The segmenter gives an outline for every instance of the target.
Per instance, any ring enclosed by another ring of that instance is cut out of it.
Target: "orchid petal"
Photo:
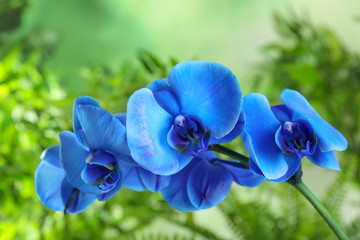
[[[172,91],[167,81],[167,79],[160,79],[149,84],[147,87],[149,89],[153,92],[155,98],[159,105],[169,113],[174,116],[178,115],[180,112],[179,103],[178,101],[172,92]]]
[[[163,189],[169,185],[171,178],[171,176],[167,176],[157,175],[150,172],[142,168],[139,168],[138,170],[140,178],[145,187],[152,192],[157,192]]]
[[[89,185],[82,180],[81,174],[86,165],[86,160],[90,153],[83,146],[78,140],[74,134],[68,131],[64,131],[59,134],[61,144],[60,145],[60,162],[63,169],[64,169],[67,180],[76,188],[80,190],[81,192],[95,194],[99,194],[103,193],[98,187]]]
[[[66,210],[66,212],[73,213],[78,213],[84,211],[89,205],[95,201],[96,197],[94,194],[89,194],[81,192],[74,192],[74,187],[65,179],[64,179],[61,186],[61,193],[63,200],[65,204],[70,200],[71,200],[70,204]]]
[[[60,211],[65,211],[66,204],[75,188],[65,179],[65,175],[62,169],[51,164],[43,160],[39,165],[35,173],[35,188],[38,196],[40,200],[44,205],[53,210]],[[73,199],[67,211],[71,213],[77,213],[82,211],[92,203],[95,199],[95,195],[82,193],[80,192]]]
[[[214,163],[213,164],[206,160],[195,159],[200,162],[191,169],[187,183],[187,188],[190,201],[197,209],[206,209],[212,207],[216,205],[225,199],[231,187],[233,179],[231,175],[224,166],[220,164]]]
[[[189,61],[178,64],[170,70],[168,77],[168,83],[174,95],[180,104],[182,113],[199,117],[212,132],[217,139],[221,138],[231,132],[239,118],[241,107],[241,99],[242,95],[237,79],[229,69],[220,64],[211,62],[195,61]]]
[[[255,175],[250,169],[246,169],[244,164],[235,161],[231,161],[227,160],[227,161],[223,160],[219,160],[219,163],[227,169],[232,175],[235,182],[240,185],[250,187],[255,187],[262,183],[264,179],[265,178],[261,175]]]
[[[115,117],[126,127],[126,113],[118,113],[116,114],[112,115]]]
[[[126,164],[128,163],[123,162],[121,163],[123,170],[124,168],[124,179],[123,186],[126,188],[136,191],[143,191],[147,190],[146,186],[143,183],[139,175],[139,169],[142,167]]]
[[[196,162],[192,161],[186,167],[176,174],[173,175],[169,184],[169,186],[161,190],[162,195],[171,207],[175,208],[181,211],[187,212],[191,212],[197,210],[197,209],[191,202],[188,196],[187,185],[190,170],[196,165]]]
[[[245,116],[243,112],[241,112],[239,119],[231,132],[225,136],[219,139],[216,139],[212,134],[209,141],[210,144],[220,144],[230,142],[232,141],[239,136],[242,132],[245,126]]]
[[[42,160],[47,162],[59,168],[61,167],[60,164],[60,155],[59,157],[60,146],[58,145],[54,145],[45,149],[41,155],[41,157],[40,157]]]
[[[311,162],[323,168],[334,170],[341,171],[341,169],[338,161],[333,151],[325,152],[320,152],[322,151],[318,148],[320,147],[316,147],[315,151],[312,155],[306,156]]]
[[[176,173],[184,167],[192,158],[191,156],[179,153],[168,144],[167,139],[168,132],[173,122],[173,117],[160,106],[155,99],[153,93],[147,88],[136,91],[130,98],[127,107],[127,140],[133,159],[144,168],[156,174],[163,175],[168,175]]]
[[[92,106],[86,105],[78,105],[78,116],[80,123],[91,149],[97,149],[107,150],[113,152],[118,151],[125,139],[125,128],[123,124],[115,117],[110,114],[110,113],[99,107]]]
[[[291,113],[288,108],[284,105],[279,105],[275,106],[272,106],[271,109],[273,113],[280,122],[283,123],[291,120]]]
[[[337,130],[322,118],[309,103],[300,93],[294,90],[286,89],[280,95],[281,100],[287,107],[292,113],[292,120],[294,121],[300,119],[308,121],[314,130],[318,140],[319,147],[322,152],[327,152],[335,150],[344,151],[347,147],[348,143],[344,136]]]
[[[73,107],[73,124],[74,132],[77,137],[82,143],[86,145],[88,143],[84,142],[81,141],[83,141],[82,137],[80,133],[82,130],[82,128],[79,120],[78,115],[77,109],[79,105],[88,105],[93,106],[100,107],[99,103],[93,98],[89,96],[81,96],[83,97],[78,97],[75,101]]]
[[[41,202],[46,206],[51,209],[58,211],[63,211],[65,208],[65,204],[61,196],[61,185],[64,179],[65,179],[65,175],[62,169],[44,161],[42,161],[39,165],[35,173],[35,189],[38,196]]]

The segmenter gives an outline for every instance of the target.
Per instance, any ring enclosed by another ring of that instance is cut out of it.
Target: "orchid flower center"
[[[110,191],[116,184],[120,178],[120,174],[117,163],[115,157],[111,154],[105,151],[100,150],[96,150],[94,153],[90,153],[86,160],[86,165],[81,174],[81,178],[88,184],[93,186],[97,186],[101,190],[106,191]]]
[[[186,153],[187,152],[193,155],[197,156],[201,152],[207,149],[209,144],[209,140],[211,135],[211,131],[206,131],[206,127],[204,123],[198,118],[194,116],[183,116],[181,114],[175,117],[174,122],[169,132],[167,137],[169,145],[175,149],[182,153]]]
[[[292,157],[302,158],[304,156],[308,156],[313,154],[315,150],[317,143],[317,139],[313,129],[309,123],[305,121],[301,121],[293,122],[287,121],[279,127],[276,133],[276,142],[278,146],[287,156]]]

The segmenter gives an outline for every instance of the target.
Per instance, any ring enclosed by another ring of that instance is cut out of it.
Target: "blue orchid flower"
[[[91,200],[97,199],[103,201],[110,199],[121,189],[124,176],[120,161],[133,161],[126,156],[129,152],[125,140],[125,127],[118,118],[101,108],[95,99],[85,96],[76,99],[73,109],[74,133],[67,131],[60,132],[60,147],[56,146],[47,151],[43,160],[40,164],[36,173],[36,187],[38,190],[38,195],[44,204],[52,209],[59,210],[64,210],[63,205],[59,202],[52,203],[53,198],[47,198],[54,192],[63,191],[63,187],[59,185],[60,175],[68,185],[67,189],[72,188],[82,196],[91,196]],[[45,171],[54,172],[59,178],[52,178],[47,175]],[[75,208],[72,212],[79,212],[85,208]],[[72,196],[69,200],[71,204],[75,201]],[[67,197],[62,196],[61,200]],[[47,159],[57,159],[53,161]],[[54,157],[58,156],[59,160]]]
[[[41,202],[49,208],[58,211],[65,211],[71,213],[77,213],[81,212],[89,206],[96,199],[96,195],[78,191],[65,177],[65,173],[61,167],[59,153],[60,150],[58,145],[52,146],[46,149],[41,156],[42,160],[37,169],[35,175],[35,190]]]
[[[280,99],[285,104],[271,107],[266,97],[260,94],[250,94],[245,97],[243,103],[243,110],[246,120],[246,125],[242,134],[241,134],[244,144],[250,155],[249,167],[256,173],[265,176],[268,180],[278,182],[286,181],[296,172],[300,165],[302,157],[306,156],[310,161],[319,166],[328,169],[336,170],[340,171],[340,167],[333,150],[342,151],[346,149],[348,144],[344,136],[321,117],[298,91],[286,89],[281,93]]]
[[[214,152],[210,151],[205,151],[196,156],[187,166],[172,177],[168,187],[161,190],[163,196],[170,206],[182,211],[189,212],[210,208],[218,204],[225,199],[231,187],[233,181],[242,186],[254,187],[260,184],[264,178],[259,175],[255,175],[241,163],[233,161],[228,161],[217,158]]]
[[[84,106],[94,106],[99,109],[98,103],[92,97],[80,97],[75,101],[74,108],[74,124],[75,134],[65,131],[60,134],[61,146],[57,145],[52,146],[46,149],[41,157],[42,161],[39,165],[35,174],[35,183],[36,191],[43,204],[53,210],[74,213],[82,212],[86,208],[96,199],[103,201],[109,199],[113,196],[120,190],[121,186],[138,191],[142,191],[149,190],[153,192],[158,192],[169,184],[171,177],[156,175],[140,167],[131,157],[127,144],[126,139],[112,134],[118,134],[122,132],[119,122],[125,127],[126,125],[126,114],[118,114],[113,117],[105,111],[106,110],[90,108],[96,114],[87,114],[83,112]],[[94,135],[89,134],[88,124],[94,124],[92,131],[97,131],[98,137],[102,142],[96,142]],[[82,123],[92,121],[91,123],[85,124]],[[110,140],[116,141],[119,140],[116,144]],[[104,123],[104,127],[100,126]]]
[[[76,98],[73,109],[73,115],[74,133],[67,131],[60,132],[60,159],[61,165],[69,182],[81,192],[95,194],[99,200],[107,200],[114,196],[121,188],[123,180],[123,174],[120,161],[128,159],[122,155],[126,151],[125,136],[125,127],[119,119],[100,107],[96,100],[87,96]]]
[[[191,61],[181,63],[172,68],[168,75],[167,79],[162,79],[151,83],[148,87],[136,91],[130,98],[127,105],[127,140],[133,158],[139,165],[155,174],[164,175],[170,175],[178,172],[188,164],[193,157],[208,149],[209,144],[215,144],[230,141],[239,135],[244,123],[239,120],[241,109],[242,94],[236,78],[229,69],[217,63],[198,61]]]

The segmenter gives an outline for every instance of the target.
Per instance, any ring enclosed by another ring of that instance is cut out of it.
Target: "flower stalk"
[[[348,240],[349,238],[345,232],[335,219],[327,209],[322,204],[310,190],[302,181],[300,176],[298,179],[294,181],[295,178],[287,181],[289,183],[297,189],[312,205],[327,223],[332,230],[340,240]]]
[[[217,144],[212,144],[214,145],[209,145],[209,146],[208,150],[217,152],[223,154],[232,158],[239,161],[248,167],[248,164],[249,158],[239,153],[221,145]]]
[[[286,181],[298,190],[312,205],[327,223],[332,230],[340,240],[349,240],[349,238],[345,232],[328,210],[322,204],[311,191],[303,182],[301,178],[302,176],[302,170],[301,165],[299,168],[291,178]],[[210,145],[209,150],[215,151],[223,154],[233,158],[240,161],[248,166],[249,159],[243,155],[221,145],[217,144],[215,145]]]

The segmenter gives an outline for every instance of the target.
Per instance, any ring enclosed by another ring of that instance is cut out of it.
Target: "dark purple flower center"
[[[107,191],[111,190],[115,186],[118,181],[120,177],[120,173],[118,167],[115,157],[111,154],[105,151],[98,150],[93,153],[90,153],[86,161],[86,165],[81,174],[81,178],[88,184],[93,186],[97,186],[100,190]]]
[[[187,152],[192,154],[196,156],[201,152],[207,149],[209,145],[209,140],[211,135],[211,131],[206,131],[206,127],[204,123],[198,118],[194,116],[183,116],[181,114],[175,117],[174,122],[167,136],[169,145],[175,149],[182,153],[186,153]]]
[[[277,131],[275,136],[277,145],[287,156],[295,158],[301,158],[304,156],[308,156],[313,154],[315,150],[317,143],[317,139],[313,130],[310,124],[306,121],[301,120],[294,122],[287,121],[280,126]]]

